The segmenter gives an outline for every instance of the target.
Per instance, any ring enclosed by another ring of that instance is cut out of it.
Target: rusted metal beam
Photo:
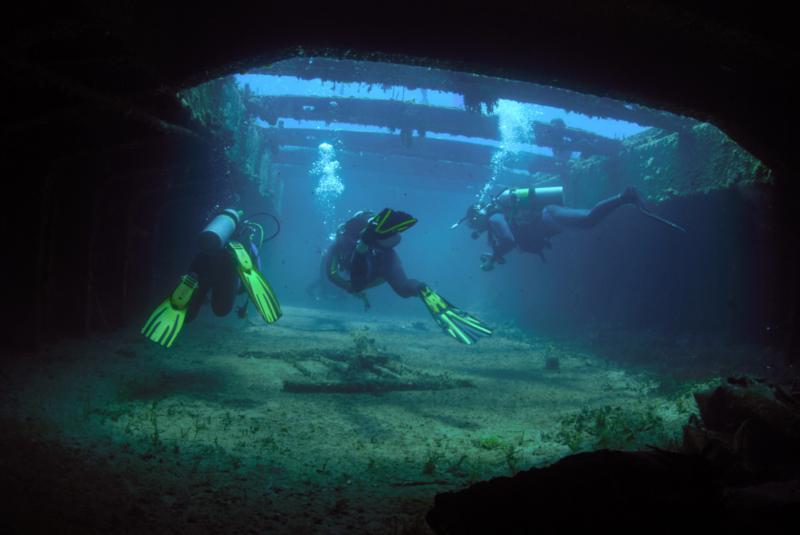
[[[566,127],[563,121],[555,120],[549,123],[533,121],[533,131],[536,145],[550,147],[556,155],[560,155],[562,159],[568,159],[571,152],[579,152],[583,156],[601,155],[612,157],[617,156],[623,148],[622,142],[579,129]]]
[[[266,97],[250,97],[245,100],[246,110],[272,125],[276,124],[279,118],[323,121],[327,123],[336,122],[369,125],[399,130],[440,133],[499,140],[498,119],[494,117],[469,113],[462,110],[416,104],[397,101],[350,98],[334,98],[295,96],[268,96]]]
[[[319,79],[336,83],[363,83],[381,87],[400,86],[412,89],[428,89],[463,94],[467,109],[480,110],[480,103],[487,103],[490,107],[500,98],[555,107],[589,116],[621,120],[671,131],[681,131],[692,126],[697,121],[669,113],[650,109],[639,105],[553,87],[462,72],[414,66],[364,61],[341,60],[316,57],[312,58],[296,58],[275,63],[270,66],[252,72],[261,74],[291,76],[306,80]]]

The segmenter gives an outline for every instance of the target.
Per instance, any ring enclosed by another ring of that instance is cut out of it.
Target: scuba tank
[[[495,201],[509,220],[521,225],[526,225],[537,222],[541,217],[541,210],[548,205],[564,205],[563,193],[563,187],[559,186],[553,187],[525,188],[513,188],[505,191],[496,197]]]
[[[213,219],[211,221],[200,234],[199,239],[199,247],[201,252],[207,254],[214,254],[220,251],[228,242],[234,234],[241,220],[243,212],[230,208],[224,210]]]
[[[502,196],[509,196],[514,200],[513,205],[518,206],[524,206],[539,210],[545,206],[550,205],[559,205],[563,206],[564,202],[562,185],[552,187],[526,188],[513,188],[501,194],[498,198]]]
[[[498,197],[505,195],[509,195],[514,198],[517,204],[524,205],[540,209],[548,205],[564,205],[563,186],[555,186],[553,187],[525,188],[514,188],[502,193]]]
[[[555,205],[564,206],[563,187],[559,186],[552,187],[541,187],[533,189],[533,207],[540,209],[548,205]]]

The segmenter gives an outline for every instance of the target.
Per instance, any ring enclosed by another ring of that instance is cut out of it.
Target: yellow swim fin
[[[182,276],[179,284],[169,297],[163,301],[148,319],[141,331],[147,338],[168,348],[172,345],[183,326],[186,315],[186,309],[192,297],[198,286],[198,281],[189,274]]]
[[[437,323],[443,331],[462,343],[469,345],[474,344],[482,336],[489,336],[493,334],[493,330],[476,318],[454,306],[426,285],[420,291],[420,297]]]
[[[228,245],[236,265],[239,276],[252,301],[266,323],[270,324],[278,320],[282,315],[280,305],[272,289],[264,277],[254,266],[249,254],[241,243],[232,240]]]

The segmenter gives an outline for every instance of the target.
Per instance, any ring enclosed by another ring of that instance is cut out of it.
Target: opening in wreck
[[[435,494],[460,491],[479,481],[541,468],[577,453],[607,454],[598,463],[625,463],[604,450],[683,449],[697,455],[717,446],[761,463],[750,422],[730,445],[698,422],[712,394],[738,396],[740,388],[764,399],[776,397],[766,387],[748,380],[725,384],[725,377],[738,373],[777,374],[784,370],[771,341],[780,286],[771,282],[780,262],[765,245],[772,229],[768,209],[772,172],[714,125],[634,103],[542,85],[426,67],[320,57],[297,57],[181,90],[176,96],[203,137],[203,160],[178,153],[160,183],[126,207],[125,254],[146,259],[123,270],[121,318],[131,325],[57,350],[78,356],[45,362],[46,376],[31,378],[15,400],[84,453],[58,452],[72,469],[100,479],[121,471],[135,483],[119,492],[123,502],[150,493],[160,497],[127,514],[143,525],[167,525],[170,514],[184,523],[214,525],[214,515],[239,512],[227,527],[301,530],[323,525],[349,533],[361,525],[375,531],[428,532],[424,519]],[[279,319],[266,326],[244,293],[234,313],[219,319],[205,306],[168,349],[149,342],[140,331],[154,305],[172,290],[196,249],[195,235],[224,209],[261,215],[261,267],[283,309]],[[403,238],[404,265],[492,324],[492,337],[470,347],[455,344],[416,299],[399,300],[385,284],[356,299],[325,289],[319,261],[345,221],[360,209],[379,210],[385,206],[408,210],[420,221]],[[465,207],[490,203],[508,189],[557,190],[565,207],[589,208],[633,186],[641,193],[654,217],[624,209],[590,232],[568,237],[540,256],[512,256],[489,267],[478,261],[487,246],[463,229]],[[427,523],[434,530],[465,529],[457,515],[471,507],[467,498],[448,511],[444,499]],[[112,299],[88,292],[87,324],[106,322]],[[148,196],[165,196],[148,221],[139,222],[137,209]],[[96,201],[97,221],[115,210],[110,187]],[[90,250],[88,271],[99,273],[105,257]],[[101,458],[100,469],[86,466],[83,457]],[[174,179],[171,171],[184,167],[186,181]],[[98,512],[101,524],[119,521]],[[46,403],[35,393],[48,391]]]

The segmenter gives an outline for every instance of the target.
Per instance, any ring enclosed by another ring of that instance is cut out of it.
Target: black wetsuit
[[[336,239],[323,256],[323,269],[331,282],[350,293],[357,293],[380,284],[387,282],[398,295],[405,298],[417,296],[424,283],[406,276],[397,253],[392,248],[371,247],[366,253],[357,253],[356,246],[360,232],[367,224],[371,214],[361,213],[347,222],[341,227]]]
[[[211,292],[211,306],[214,313],[218,316],[225,316],[232,310],[236,295],[244,291],[237,272],[236,263],[230,251],[226,246],[219,251],[213,254],[198,253],[192,261],[189,270],[198,281],[198,287],[187,308],[187,321],[193,320],[197,315],[206,298],[209,291]],[[258,250],[253,242],[240,236],[232,239],[243,244],[247,250],[253,262],[254,267],[260,271],[261,267]]]
[[[498,261],[517,246],[521,251],[539,254],[544,259],[543,250],[551,248],[550,241],[551,237],[565,230],[592,228],[621,205],[633,202],[622,194],[614,196],[599,202],[592,209],[574,209],[552,204],[541,207],[534,206],[529,208],[519,209],[513,204],[517,201],[512,195],[501,194],[495,202],[495,211],[489,216],[488,233],[488,240],[492,250],[492,260]]]

